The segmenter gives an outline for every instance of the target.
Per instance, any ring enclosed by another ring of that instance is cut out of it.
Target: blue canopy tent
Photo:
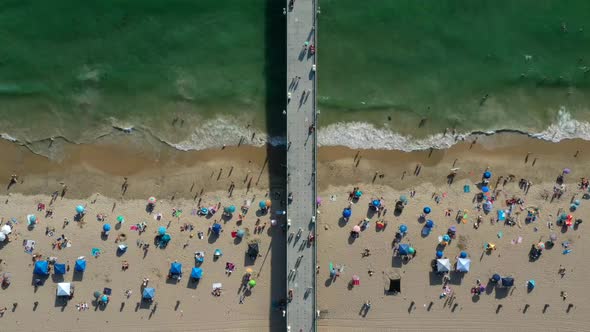
[[[65,264],[61,264],[57,263],[55,264],[54,265],[54,274],[57,275],[64,275],[66,272],[66,266]]]
[[[86,261],[83,259],[80,259],[76,260],[74,269],[78,272],[84,272],[86,268]]]
[[[501,282],[502,286],[506,287],[510,287],[514,285],[514,278],[510,277],[503,277],[501,280]]]
[[[38,275],[42,275],[44,276],[49,275],[49,269],[48,262],[44,260],[43,260],[35,262],[35,264],[33,274]]]
[[[154,298],[155,294],[155,289],[153,288],[146,288],[143,290],[142,297],[143,299],[150,300]]]
[[[172,275],[180,275],[182,272],[182,264],[177,262],[172,262],[171,265],[169,273]]]
[[[216,223],[212,225],[212,231],[217,235],[219,235],[221,231],[222,228],[220,224]]]
[[[193,267],[191,273],[191,278],[197,279],[201,279],[203,275],[203,272],[201,268],[197,267]]]
[[[343,218],[350,218],[352,214],[352,210],[349,208],[345,208],[343,211],[342,216],[343,214]]]
[[[400,244],[398,248],[399,255],[409,255],[410,247],[410,245],[408,244]]]

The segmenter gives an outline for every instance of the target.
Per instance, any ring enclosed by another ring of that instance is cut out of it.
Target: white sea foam
[[[556,142],[566,139],[580,138],[586,140],[590,140],[590,123],[574,119],[570,113],[563,107],[558,112],[557,121],[549,126],[547,129],[539,133],[529,134],[529,136],[545,140]]]
[[[12,136],[6,133],[0,133],[0,138],[6,140],[10,141],[11,142],[17,142],[18,140]]]

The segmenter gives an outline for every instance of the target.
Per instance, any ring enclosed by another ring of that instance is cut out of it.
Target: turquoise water
[[[76,141],[89,141],[111,132],[113,126],[142,128],[170,142],[183,142],[185,147],[218,129],[220,137],[243,135],[238,126],[279,134],[280,113],[284,96],[284,78],[282,2],[266,0],[187,1],[177,0],[164,1],[144,0],[81,2],[60,0],[39,2],[3,0],[0,6],[0,131],[24,141],[60,136]],[[506,0],[444,1],[321,0],[318,55],[319,94],[323,125],[344,121],[362,121],[403,134],[424,137],[451,127],[461,131],[508,129],[538,132],[555,122],[561,106],[581,122],[590,120],[588,109],[590,101],[590,27],[587,20],[590,7],[589,1]],[[215,120],[219,114],[225,115],[226,122]],[[417,130],[418,123],[425,119],[425,125]]]

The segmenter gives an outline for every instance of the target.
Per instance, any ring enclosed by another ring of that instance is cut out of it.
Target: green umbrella
[[[162,238],[162,241],[166,242],[170,241],[171,237],[169,234],[164,234]]]
[[[120,214],[117,218],[117,221],[120,223],[124,223],[125,221],[124,217],[121,215]]]
[[[94,297],[97,299],[103,294],[99,291],[95,291],[94,293]]]
[[[256,281],[253,279],[248,282],[248,283],[250,287],[252,287],[256,286]]]

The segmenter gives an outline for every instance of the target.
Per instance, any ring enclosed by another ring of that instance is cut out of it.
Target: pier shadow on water
[[[286,18],[282,13],[283,8],[286,7],[286,1],[276,0],[266,0],[264,8],[265,12],[265,65],[264,69],[266,94],[265,103],[266,131],[271,138],[286,137],[286,118],[282,113],[286,106]],[[286,296],[286,235],[281,227],[273,227],[269,231],[272,237],[270,245],[271,258],[270,262],[265,262],[272,265],[270,276],[262,276],[269,279],[271,289],[270,294],[271,308],[269,314],[271,331],[284,331],[286,323],[279,309],[279,304]],[[269,178],[269,194],[272,201],[273,210],[286,210],[286,146],[274,146],[267,144],[267,163]],[[279,225],[287,222],[278,217]]]

